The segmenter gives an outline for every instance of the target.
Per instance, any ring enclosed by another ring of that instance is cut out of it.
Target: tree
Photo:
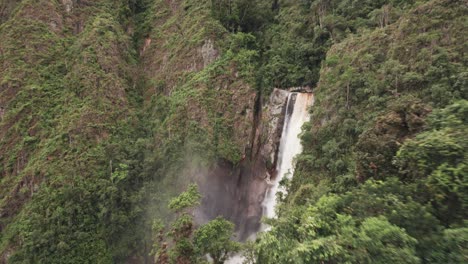
[[[242,246],[241,253],[244,259],[243,263],[241,264],[256,264],[256,246],[255,241],[246,241],[246,242],[242,244]]]
[[[171,223],[167,232],[165,232],[165,228],[161,221],[155,221],[153,225],[153,234],[155,262],[160,264],[173,263],[183,264],[195,263],[199,263],[207,253],[213,258],[215,264],[224,262],[228,257],[230,252],[237,252],[240,248],[240,243],[231,241],[234,231],[234,224],[220,217],[219,217],[196,229],[192,211],[194,207],[200,204],[201,195],[196,184],[191,184],[186,191],[169,201],[169,208],[176,213],[176,219]]]
[[[225,28],[233,32],[239,31],[246,32],[253,32],[258,30],[273,18],[273,11],[278,5],[277,1],[244,0],[211,0],[211,8],[212,16],[220,21]]]
[[[463,227],[461,228],[452,228],[444,230],[442,237],[436,241],[436,245],[432,247],[432,250],[430,256],[430,263],[466,263],[468,258],[468,228]]]
[[[342,247],[347,249],[349,253],[345,258],[347,261],[342,262],[363,263],[419,263],[419,260],[416,256],[415,247],[417,240],[411,237],[402,229],[392,224],[384,217],[372,217],[365,220],[359,228],[342,226],[342,235],[338,236],[338,240],[342,243]]]
[[[196,206],[200,204],[201,194],[199,193],[197,185],[193,184],[191,184],[186,191],[182,193],[177,197],[172,199],[169,204],[169,208],[174,211],[178,213],[179,213],[186,209]]]
[[[194,244],[197,249],[202,255],[209,254],[213,260],[214,264],[220,264],[227,260],[229,253],[233,252],[237,252],[240,248],[240,244],[231,240],[231,238],[233,235],[234,228],[234,224],[220,217],[217,218],[202,226],[197,230],[195,231],[194,238]]]
[[[164,226],[156,221],[153,225],[153,232],[155,261],[158,263],[168,263],[169,260],[178,263],[191,263],[199,256],[195,254],[195,249],[192,242],[192,237],[194,229],[194,223],[192,213],[190,212],[193,207],[199,205],[201,197],[197,185],[191,184],[186,191],[174,198],[169,203],[169,208],[177,214],[176,220],[171,224],[168,232],[164,235]],[[168,241],[170,237],[172,241]],[[168,245],[172,245],[169,249]]]
[[[468,206],[468,195],[467,182],[468,166],[466,162],[467,158],[467,154],[466,150],[468,146],[466,136],[468,129],[466,117],[468,112],[468,101],[462,100],[432,114],[429,119],[429,129],[418,135],[413,139],[407,140],[398,152],[395,162],[398,165],[403,179],[413,181],[419,180],[423,182],[429,196],[431,203],[434,207],[436,214],[443,223],[448,226],[456,222],[461,223],[467,216],[466,210]]]

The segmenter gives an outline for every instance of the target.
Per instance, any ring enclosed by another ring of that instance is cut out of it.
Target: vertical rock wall
[[[257,104],[258,109],[251,125],[254,129],[250,155],[245,157],[239,164],[235,165],[228,162],[220,162],[207,173],[203,173],[197,180],[201,191],[204,195],[201,206],[196,213],[198,223],[204,223],[218,216],[222,216],[235,223],[239,240],[245,240],[259,229],[263,210],[262,203],[267,187],[266,178],[274,171],[284,118],[285,107],[289,92],[283,90],[275,89],[264,106]]]

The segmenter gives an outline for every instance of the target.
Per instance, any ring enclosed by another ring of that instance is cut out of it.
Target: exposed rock
[[[211,39],[207,39],[201,49],[202,59],[203,57],[204,67],[205,67],[216,60],[218,56],[218,51],[214,48],[214,44],[212,40]]]
[[[8,263],[8,261],[11,256],[13,252],[13,251],[10,247],[9,249],[5,250],[1,256],[0,259],[0,263]]]
[[[61,1],[65,8],[65,11],[68,13],[72,11],[73,7],[73,1],[71,0],[61,0]]]
[[[290,92],[283,90],[278,89],[274,89],[270,97],[268,103],[264,107],[262,121],[261,138],[260,144],[261,154],[266,160],[267,164],[274,167],[276,155],[278,149],[281,136],[283,123],[284,119],[284,112],[286,105],[287,99]]]
[[[49,24],[51,28],[53,31],[57,31],[58,29],[58,25],[56,21],[51,21]]]
[[[296,92],[311,93],[313,92],[313,88],[309,86],[302,86],[300,87],[293,87],[286,89],[290,92]]]
[[[220,162],[209,172],[198,178],[197,182],[203,195],[202,205],[196,210],[196,219],[198,223],[205,223],[221,215],[236,225],[237,239],[243,241],[256,232],[259,228],[263,210],[262,205],[263,196],[267,189],[266,181],[256,176],[259,172],[265,173],[265,167],[259,163],[257,167],[246,159],[238,165],[234,165],[224,162]]]
[[[273,172],[276,162],[277,153],[281,136],[287,99],[290,92],[283,90],[275,89],[264,107],[261,104],[261,100],[257,97],[256,112],[247,111],[245,123],[234,130],[239,131],[245,131],[244,135],[237,135],[245,141],[248,133],[252,133],[250,157],[245,157],[236,165],[221,161],[213,168],[207,172],[198,173],[197,181],[204,196],[201,207],[196,212],[197,223],[204,223],[220,215],[236,224],[237,239],[244,240],[254,234],[259,229],[263,212],[262,202],[268,187],[269,170]],[[249,105],[253,105],[252,101]]]
[[[146,50],[151,44],[152,40],[150,37],[146,37],[144,43],[144,44],[140,51],[140,55],[141,57]]]

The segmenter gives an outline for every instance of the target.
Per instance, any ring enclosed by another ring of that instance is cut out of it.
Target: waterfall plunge
[[[275,209],[277,203],[276,196],[279,192],[286,194],[286,191],[280,188],[280,183],[284,178],[291,179],[294,169],[294,157],[302,152],[302,146],[299,137],[298,137],[301,132],[302,125],[310,118],[308,110],[314,103],[314,98],[312,93],[291,93],[288,97],[280,144],[278,153],[276,170],[277,174],[272,180],[268,178],[269,186],[270,186],[267,190],[262,203],[263,209],[263,217],[269,218],[273,218],[276,216]],[[244,258],[239,255],[235,255],[226,261],[225,264],[243,264]],[[269,226],[265,225],[262,225],[259,231],[268,231]],[[250,238],[251,239],[255,238],[255,234]]]
[[[313,94],[309,93],[291,93],[288,97],[284,122],[279,149],[276,168],[277,174],[275,178],[270,182],[271,187],[268,189],[262,204],[264,209],[263,212],[263,216],[267,218],[271,218],[275,217],[275,208],[277,203],[276,198],[277,193],[284,193],[287,191],[280,189],[280,183],[284,178],[291,179],[294,169],[294,165],[293,163],[294,157],[302,152],[302,146],[299,137],[302,125],[309,119],[308,109],[313,103]],[[261,231],[267,230],[269,228],[264,226]]]

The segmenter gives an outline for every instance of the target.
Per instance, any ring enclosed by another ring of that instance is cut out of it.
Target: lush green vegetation
[[[300,263],[306,262],[345,263],[461,263],[466,261],[466,230],[467,157],[466,116],[467,103],[466,80],[467,63],[462,34],[467,28],[465,10],[457,2],[443,1],[430,1],[400,12],[400,18],[386,25],[379,25],[371,31],[368,25],[331,47],[323,63],[310,125],[306,125],[303,135],[304,153],[298,157],[298,169],[290,185],[290,193],[279,210],[280,218],[274,222],[272,231],[261,236],[258,245],[259,262]],[[462,240],[448,242],[456,236]],[[447,234],[458,234],[448,239]],[[278,254],[285,249],[288,254]]]
[[[161,263],[204,263],[203,256],[209,254],[215,263],[223,263],[229,252],[239,251],[241,246],[231,240],[234,226],[220,217],[200,227],[194,223],[192,209],[199,203],[200,195],[194,186],[187,187],[194,176],[221,160],[236,166],[250,152],[255,105],[275,87],[284,88],[307,85],[314,87],[316,100],[311,121],[305,125],[302,137],[305,152],[299,156],[295,176],[288,185],[289,195],[281,200],[277,219],[269,221],[273,230],[259,236],[257,241],[242,246],[248,263],[467,263],[468,145],[468,60],[466,51],[467,9],[464,1],[435,0],[419,1],[385,0],[372,1],[348,0],[174,0],[80,1],[0,0],[0,262],[19,263],[116,263],[154,261]]]
[[[197,228],[195,226],[192,210],[196,206],[200,204],[201,195],[198,191],[196,185],[190,185],[187,190],[171,200],[168,207],[176,213],[176,218],[170,226],[169,231],[165,233],[165,225],[157,221],[153,225],[154,242],[155,242],[153,251],[156,263],[205,263],[204,256],[209,255],[215,264],[222,264],[229,256],[229,254],[237,252],[240,248],[240,244],[231,240],[234,235],[234,225],[223,218],[219,217]],[[171,237],[171,241],[167,240]]]
[[[1,39],[1,105],[6,110],[1,122],[1,183],[0,205],[1,211],[1,252],[11,255],[9,262],[34,263],[63,263],[64,259],[69,263],[97,262],[109,263],[120,254],[126,257],[131,249],[128,244],[117,242],[130,224],[136,221],[142,210],[134,205],[141,199],[135,191],[140,189],[139,178],[129,171],[125,161],[125,146],[114,148],[124,142],[132,142],[138,127],[131,127],[135,117],[126,92],[131,85],[129,66],[135,63],[133,51],[129,49],[130,40],[117,20],[114,1],[102,1],[87,5],[75,7],[75,15],[83,17],[83,30],[78,33],[74,24],[62,17],[63,7],[54,1],[22,1],[18,7],[14,17],[0,26]]]

